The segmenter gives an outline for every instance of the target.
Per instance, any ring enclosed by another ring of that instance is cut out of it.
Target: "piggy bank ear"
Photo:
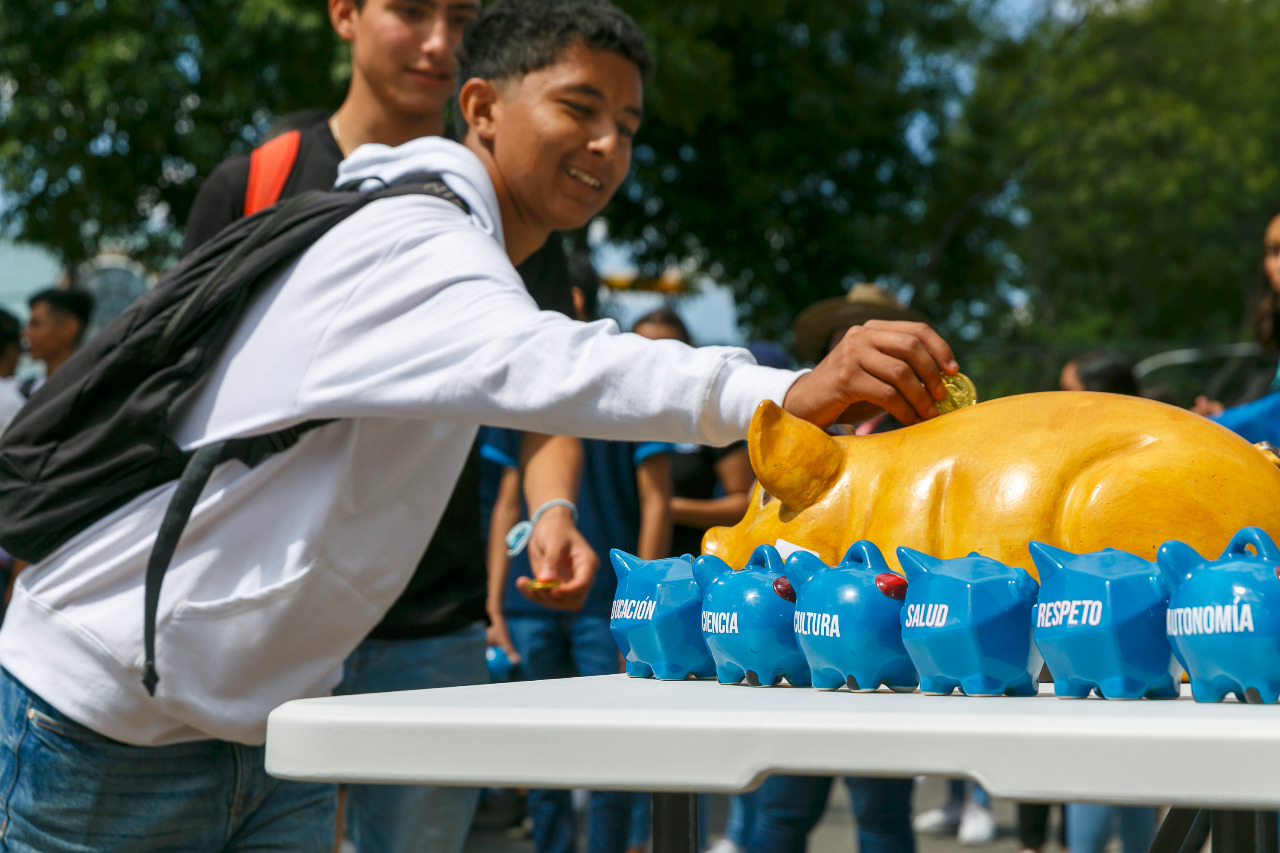
[[[773,546],[765,544],[756,547],[747,563],[746,567],[762,570],[769,574],[784,575],[784,562],[779,551]]]
[[[872,542],[868,540],[859,540],[850,547],[842,559],[841,565],[859,565],[878,572],[889,571],[889,566],[880,549]]]
[[[694,559],[693,555],[685,553],[676,559],[684,561],[686,563],[692,564]]]
[[[797,512],[813,504],[833,486],[839,478],[846,456],[839,445],[821,429],[786,412],[767,399],[757,407],[748,432],[748,451],[753,470],[766,493]]]
[[[1020,567],[1014,567],[1015,573],[1015,577],[1014,584],[1017,591],[1020,596],[1034,599],[1038,592],[1040,584],[1024,569]]]
[[[829,568],[819,557],[807,552],[799,551],[792,554],[785,562],[784,571],[786,577],[796,590],[800,590],[819,573]]]
[[[704,555],[693,561],[692,567],[694,578],[700,590],[704,595],[718,577],[732,571],[731,567],[720,558],[710,555]]]
[[[1171,590],[1176,591],[1190,576],[1192,571],[1205,562],[1204,558],[1190,546],[1177,540],[1171,540],[1160,546],[1157,555],[1157,564],[1163,577]]]
[[[1071,553],[1037,541],[1031,541],[1027,545],[1042,582],[1063,568],[1075,555]]]
[[[909,584],[914,584],[921,580],[935,567],[940,564],[940,560],[929,555],[903,546],[898,548],[896,552]]]
[[[1225,549],[1220,559],[1250,555],[1247,547],[1251,545],[1258,556],[1273,562],[1280,561],[1280,550],[1266,532],[1257,527],[1246,527],[1236,532]]]
[[[610,552],[610,558],[616,573],[619,583],[624,581],[629,571],[645,565],[645,561],[618,549],[612,549]]]

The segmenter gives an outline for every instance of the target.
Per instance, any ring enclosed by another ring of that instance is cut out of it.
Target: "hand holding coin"
[[[973,405],[977,402],[977,392],[974,383],[964,374],[958,373],[953,375],[943,374],[942,379],[947,392],[947,398],[937,402],[937,407],[940,414],[946,414]]]
[[[563,581],[559,579],[551,579],[549,580],[532,580],[525,584],[524,588],[531,591],[550,590],[562,585]]]

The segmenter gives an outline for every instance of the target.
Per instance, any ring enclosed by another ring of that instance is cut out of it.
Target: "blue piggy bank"
[[[1280,693],[1280,581],[1277,577],[1280,550],[1262,529],[1250,527],[1236,532],[1219,560],[1207,560],[1183,542],[1169,541],[1158,550],[1157,563],[1172,590],[1166,618],[1166,632],[1175,654],[1189,674],[1194,698],[1201,702],[1219,702],[1229,693],[1248,703],[1276,703]]]
[[[902,639],[919,674],[922,693],[946,695],[958,687],[967,695],[1036,695],[1042,660],[1032,640],[1031,613],[1038,585],[1028,572],[973,553],[967,557],[943,560],[901,546],[896,551],[909,584],[902,613]]]
[[[666,680],[679,680],[690,676],[709,677],[715,673],[715,666],[700,629],[701,595],[693,576],[692,557],[687,557],[645,561],[615,549],[609,553],[619,581],[612,609],[610,627],[613,637],[624,657],[627,674],[634,677],[655,677]]]
[[[1156,565],[1128,552],[1110,549],[1078,555],[1033,541],[1028,546],[1040,576],[1040,590],[1033,614],[1034,641],[1055,679],[1055,694],[1065,698],[1085,698],[1094,690],[1107,699],[1177,698],[1182,667],[1174,659],[1164,632],[1169,590]]]
[[[743,570],[733,571],[727,563],[711,555],[699,557],[693,564],[693,573],[702,592],[701,629],[715,662],[716,677],[722,684],[737,684],[745,678],[750,686],[773,685],[783,676],[793,686],[810,686],[810,669],[797,644],[793,625],[795,613],[795,591],[785,576],[781,555],[771,545],[758,546]]]
[[[811,669],[813,686],[830,690],[846,684],[851,691],[874,692],[881,683],[898,692],[911,692],[920,680],[902,642],[900,616],[907,587],[906,579],[890,571],[887,561],[873,543],[864,540],[853,544],[839,564],[831,568],[810,552],[797,552],[787,559],[785,573],[795,591],[796,601],[793,625],[797,642]]]

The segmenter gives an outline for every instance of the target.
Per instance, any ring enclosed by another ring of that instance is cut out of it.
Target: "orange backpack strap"
[[[244,215],[249,216],[276,203],[279,199],[297,158],[300,146],[301,132],[296,129],[273,138],[251,152],[247,186],[244,202]]]

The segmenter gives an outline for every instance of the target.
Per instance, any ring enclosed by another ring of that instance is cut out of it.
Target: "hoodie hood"
[[[340,163],[336,186],[356,180],[366,181],[361,190],[371,190],[417,172],[430,172],[439,174],[451,190],[467,202],[475,226],[494,237],[505,248],[498,203],[492,183],[483,165],[475,155],[463,145],[438,137],[422,137],[395,147],[373,143],[360,146]]]

